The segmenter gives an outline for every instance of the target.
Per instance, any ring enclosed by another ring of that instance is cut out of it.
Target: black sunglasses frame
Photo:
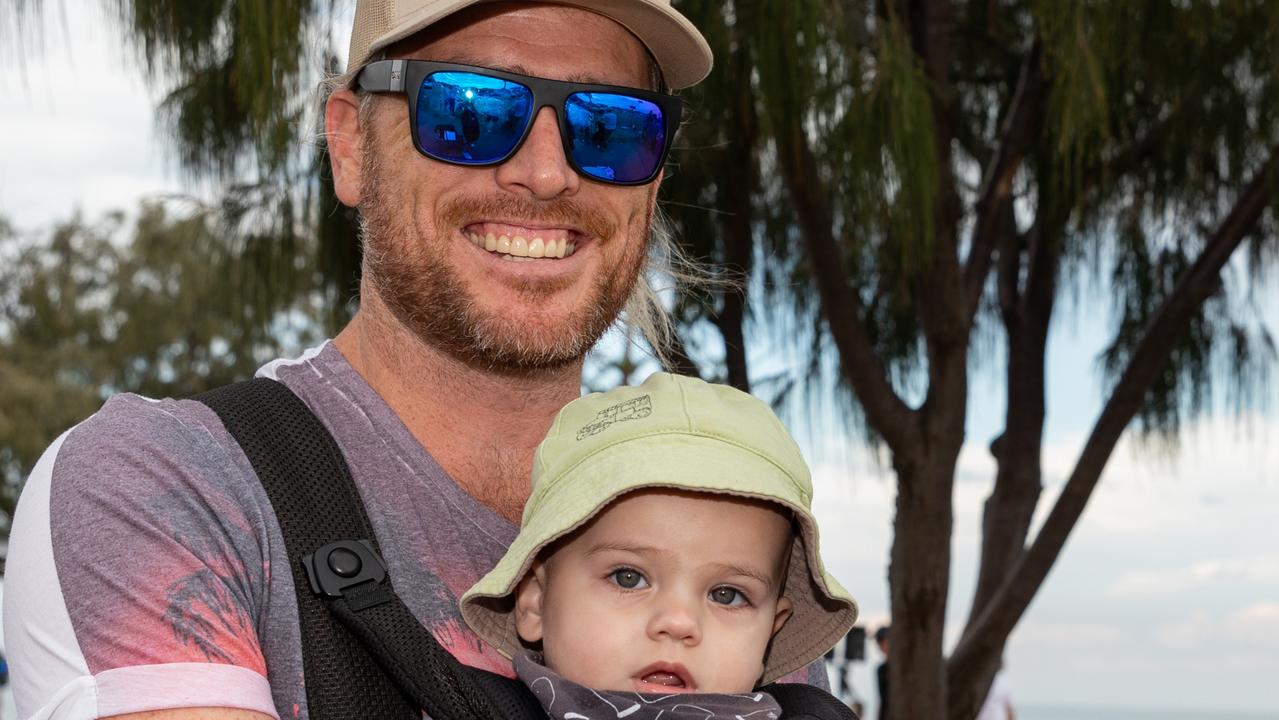
[[[584,178],[611,185],[636,186],[651,183],[665,166],[682,113],[682,100],[679,96],[622,86],[568,82],[518,74],[484,67],[434,61],[398,60],[377,60],[362,68],[356,80],[357,87],[363,92],[402,93],[407,97],[412,141],[418,152],[424,156],[445,163],[467,167],[484,167],[498,165],[508,160],[518,152],[527,138],[542,107],[551,107],[556,114],[566,159],[574,170]],[[521,136],[506,155],[494,160],[480,163],[458,162],[429,153],[421,146],[417,115],[419,91],[426,77],[435,72],[461,72],[477,74],[519,84],[529,89],[532,96],[532,109]],[[571,135],[566,116],[565,104],[569,96],[577,93],[606,93],[632,97],[653,103],[662,110],[665,134],[662,150],[653,172],[642,180],[620,181],[601,178],[584,171],[573,157]]]

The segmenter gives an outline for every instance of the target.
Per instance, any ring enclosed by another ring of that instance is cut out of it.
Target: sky
[[[1208,417],[1189,428],[1177,455],[1160,455],[1122,442],[1059,561],[1013,637],[1005,662],[1015,698],[1025,704],[1256,711],[1279,717],[1279,533],[1279,403],[1272,386],[1269,414]],[[201,194],[180,176],[153,124],[155,100],[96,3],[67,1],[46,32],[43,51],[18,64],[10,51],[0,50],[0,212],[21,230],[40,231],[78,211],[91,219],[108,210],[136,208],[139,198],[172,193]],[[802,441],[814,465],[816,511],[823,531],[823,553],[830,570],[859,598],[865,622],[873,629],[888,618],[886,572],[895,494],[891,474],[855,445],[844,453],[818,452],[819,447],[850,445],[832,428]],[[1100,405],[1103,393],[1095,362],[1110,326],[1098,293],[1083,292],[1078,303],[1060,313],[1050,337],[1048,407],[1041,519],[1069,472]],[[965,616],[974,581],[982,504],[993,482],[993,463],[985,447],[997,431],[1004,405],[998,369],[986,368],[974,375],[968,432],[955,493],[955,528],[950,611],[951,643]],[[854,689],[875,704],[871,670],[879,654],[868,646],[870,661],[854,669]],[[1279,290],[1260,300],[1278,337]]]

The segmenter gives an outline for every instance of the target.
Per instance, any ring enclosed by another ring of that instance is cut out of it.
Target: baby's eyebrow
[[[651,555],[660,554],[660,550],[651,546],[620,542],[603,542],[591,547],[586,553],[588,557],[602,552],[613,551],[629,552],[641,555]]]
[[[712,566],[715,571],[720,573],[744,576],[750,578],[754,579],[765,585],[766,590],[771,592],[775,584],[773,579],[765,573],[757,569],[741,565],[717,563]]]

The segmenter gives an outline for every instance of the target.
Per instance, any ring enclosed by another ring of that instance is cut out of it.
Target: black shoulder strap
[[[782,709],[782,717],[788,720],[858,720],[857,716],[849,707],[829,693],[811,685],[782,683],[773,683],[759,688],[774,697]]]
[[[423,708],[433,720],[495,720],[501,717],[537,717],[543,711],[520,683],[464,666],[443,649],[426,628],[421,625],[391,588],[372,529],[343,457],[331,435],[300,400],[282,384],[268,379],[256,379],[213,390],[194,398],[213,409],[250,460],[272,504],[283,534],[297,592],[309,718],[316,720],[352,720],[370,718],[420,719]],[[523,714],[527,708],[535,708],[538,714]]]

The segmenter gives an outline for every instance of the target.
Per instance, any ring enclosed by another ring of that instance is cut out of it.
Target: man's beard
[[[391,191],[397,186],[382,177],[381,164],[374,156],[377,139],[366,136],[360,206],[365,278],[399,322],[424,343],[471,365],[517,373],[562,367],[581,360],[613,323],[634,289],[646,252],[652,213],[647,211],[639,237],[627,237],[614,222],[569,197],[541,203],[506,195],[458,199],[443,206],[433,221],[436,237],[421,237],[399,193]],[[519,301],[506,312],[486,309],[474,301],[475,292],[454,272],[449,253],[472,252],[452,235],[464,223],[484,218],[518,218],[534,223],[572,225],[586,232],[594,243],[626,243],[627,250],[614,267],[601,267],[585,300],[552,327],[529,321],[543,311],[546,300],[575,279],[527,280],[517,287]]]

